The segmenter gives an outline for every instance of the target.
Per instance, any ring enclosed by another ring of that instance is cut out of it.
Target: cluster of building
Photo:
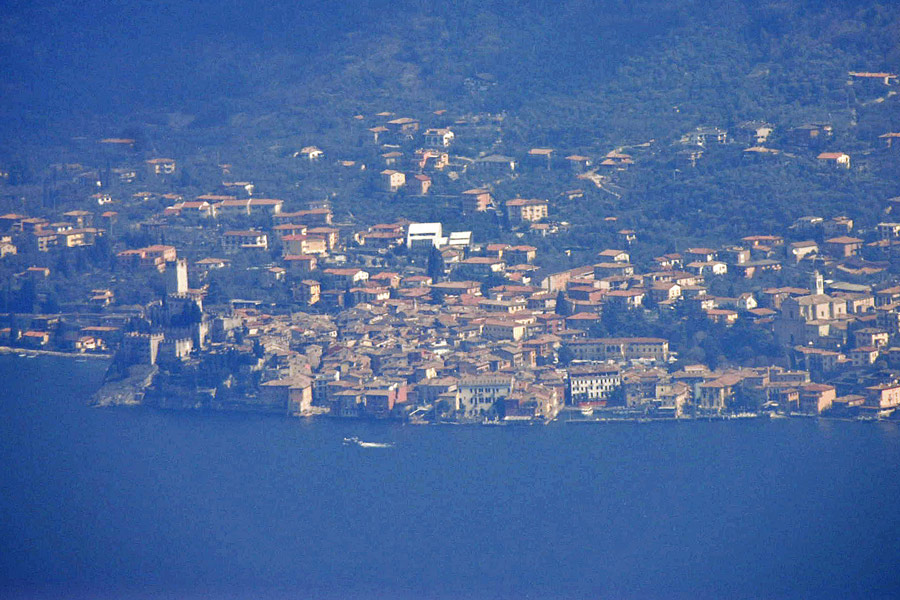
[[[473,159],[450,153],[461,138],[494,139],[503,115],[475,115],[451,121],[444,111],[434,112],[429,123],[388,113],[353,118],[380,171],[355,160],[338,160],[335,167],[371,179],[375,195],[440,196],[448,208],[466,214],[497,212],[498,239],[478,240],[471,231],[447,231],[441,222],[339,222],[329,200],[299,201],[257,196],[253,182],[231,180],[231,165],[219,165],[224,180],[208,193],[187,196],[172,190],[179,167],[172,158],[147,158],[140,178],[128,153],[118,166],[77,174],[103,191],[85,195],[97,208],[61,211],[58,219],[13,213],[0,216],[0,256],[38,256],[80,251],[106,236],[117,275],[141,273],[164,278],[165,294],[140,304],[120,305],[116,279],[110,278],[59,315],[20,315],[0,332],[4,344],[82,352],[114,352],[119,363],[157,365],[161,370],[146,394],[158,404],[357,417],[393,417],[414,420],[498,421],[551,420],[560,414],[676,418],[746,412],[881,414],[900,403],[900,383],[892,368],[900,363],[900,291],[892,269],[900,226],[889,219],[861,232],[848,217],[805,216],[780,232],[746,236],[722,247],[689,247],[636,264],[631,253],[650,232],[624,228],[609,217],[616,244],[598,252],[589,264],[557,271],[542,266],[541,237],[564,231],[567,223],[553,221],[555,197],[576,203],[584,192],[575,189],[547,198],[500,197],[495,183],[524,172],[563,169],[602,188],[614,173],[629,169],[636,159],[617,148],[597,158],[546,147],[532,148],[516,157],[485,151]],[[705,321],[712,330],[742,323],[771,333],[786,352],[781,365],[713,368],[683,362],[665,337],[604,336],[604,315],[629,312]],[[775,128],[765,123],[746,123],[730,134],[719,128],[698,128],[680,140],[693,164],[707,148],[737,139],[754,156],[771,151],[764,145]],[[240,267],[254,283],[226,302],[207,303],[210,281]],[[32,286],[39,295],[53,278],[53,268],[34,266],[16,275],[13,287]],[[784,136],[796,143],[831,139],[831,126],[818,124],[795,128]],[[325,151],[310,144],[290,156],[312,170],[329,162]],[[727,280],[743,291],[729,298],[711,291]],[[110,137],[102,145],[130,149],[134,141]],[[825,151],[817,159],[849,167],[849,161]],[[796,287],[753,284],[790,276]],[[143,183],[157,191],[106,192]],[[152,243],[125,245],[125,233]],[[885,205],[887,216],[900,200]]]

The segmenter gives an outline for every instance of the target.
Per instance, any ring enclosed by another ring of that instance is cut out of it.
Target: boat
[[[363,441],[355,435],[351,437],[345,437],[343,440],[344,445],[355,445],[364,448],[390,448],[394,447],[394,443],[369,442]]]

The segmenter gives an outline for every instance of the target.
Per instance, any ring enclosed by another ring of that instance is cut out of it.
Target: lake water
[[[384,423],[309,421],[250,415],[169,413],[145,409],[92,409],[85,402],[102,377],[102,365],[65,359],[0,357],[0,596],[14,598],[623,598],[896,597],[900,592],[900,429],[897,425],[791,420],[577,426],[560,424],[515,428],[401,426]],[[396,443],[390,450],[344,447],[343,436]]]

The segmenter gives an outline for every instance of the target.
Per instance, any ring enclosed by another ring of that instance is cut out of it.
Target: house
[[[647,360],[657,362],[666,362],[669,357],[669,342],[663,338],[641,337],[624,337],[622,338],[586,338],[571,340],[566,345],[571,352],[573,359],[578,360],[598,362],[614,361],[622,363],[634,360]]]
[[[295,286],[293,291],[294,299],[304,305],[311,306],[319,302],[321,291],[321,286],[319,282],[314,280],[302,280]]]
[[[737,308],[741,310],[748,311],[758,308],[758,303],[756,299],[752,293],[746,292],[740,295],[736,300],[735,304]]]
[[[670,282],[662,282],[653,284],[648,290],[648,293],[650,300],[656,303],[676,300],[681,297],[682,288],[678,284]]]
[[[568,370],[568,399],[570,404],[575,405],[595,403],[605,405],[614,391],[622,385],[622,379],[618,367],[607,365],[575,365]]]
[[[237,216],[242,217],[249,216],[250,212],[249,203],[249,199],[239,199],[231,197],[227,197],[210,195],[198,196],[198,200],[208,201],[223,198],[227,198],[216,203],[213,207],[214,214],[217,216]]]
[[[429,287],[435,299],[441,300],[446,296],[452,296],[469,295],[476,296],[481,294],[480,290],[481,288],[480,283],[476,281],[448,281],[431,284]],[[414,278],[404,278],[404,285],[409,280]]]
[[[269,410],[291,414],[307,413],[312,407],[312,380],[308,377],[297,375],[289,378],[274,380],[265,382],[260,385],[259,401]]]
[[[460,201],[463,213],[480,212],[485,212],[493,203],[493,199],[489,191],[481,188],[467,190],[462,193]]]
[[[320,159],[324,157],[324,152],[316,146],[308,146],[303,148],[299,151],[294,153],[294,157],[300,157],[310,161],[315,161]]]
[[[390,169],[385,169],[380,173],[381,177],[381,185],[384,190],[390,192],[395,192],[405,185],[406,181],[405,173]]]
[[[707,318],[714,323],[728,325],[734,324],[738,318],[738,314],[735,310],[711,308],[705,311]]]
[[[676,253],[670,253],[659,257],[655,257],[654,260],[658,268],[670,271],[682,268],[683,262],[682,254]]]
[[[31,237],[32,247],[37,249],[38,252],[48,252],[53,248],[57,247],[58,243],[58,236],[56,232],[50,231],[36,231],[31,233]]]
[[[823,231],[825,235],[829,236],[846,235],[852,232],[854,226],[854,222],[849,216],[840,215],[831,218],[823,223]]]
[[[515,171],[518,165],[517,161],[511,157],[494,154],[482,157],[475,160],[473,166],[479,171],[496,174],[511,173]]]
[[[93,213],[85,210],[71,210],[62,214],[69,220],[74,220],[76,228],[92,227]]]
[[[833,385],[824,384],[810,383],[799,388],[799,408],[801,413],[816,415],[823,413],[831,408],[836,397],[836,389]]]
[[[554,149],[548,148],[533,148],[528,151],[528,155],[529,163],[533,165],[550,168],[552,164],[554,153]]]
[[[626,251],[617,249],[606,249],[598,253],[598,255],[604,262],[629,263],[630,261],[630,255]]]
[[[196,220],[208,218],[215,216],[213,205],[206,201],[190,201],[177,203],[172,206],[168,207],[164,210],[164,216],[184,218],[192,220]]]
[[[635,243],[637,239],[635,230],[626,229],[622,229],[617,232],[617,241],[626,247],[629,247]]]
[[[149,174],[157,176],[171,175],[175,173],[176,169],[176,160],[169,158],[154,158],[145,161]]]
[[[342,288],[348,288],[352,285],[366,282],[369,277],[369,273],[360,269],[354,268],[329,268],[322,271],[333,285],[331,287],[335,289]]]
[[[787,136],[788,140],[796,144],[812,145],[822,142],[833,135],[833,126],[829,124],[817,123],[811,123],[798,126],[789,130]]]
[[[714,249],[706,248],[689,248],[683,252],[684,261],[699,261],[706,262],[713,261],[716,256],[716,252]]]
[[[850,157],[848,154],[840,152],[822,152],[817,156],[817,160],[824,164],[828,165],[834,168],[839,168],[850,169]]]
[[[282,209],[284,201],[280,199],[264,198],[252,198],[247,202],[248,212],[250,215],[257,214],[263,214],[276,215],[280,213]]]
[[[528,199],[516,198],[505,203],[508,218],[511,224],[517,224],[527,222],[536,222],[548,217],[548,200],[536,199]]]
[[[882,409],[900,407],[900,384],[892,383],[885,383],[872,386],[866,387],[866,394],[865,405]]]
[[[699,127],[685,136],[684,135],[683,142],[691,145],[703,147],[714,144],[725,144],[727,141],[727,131],[716,127]]]
[[[327,249],[330,251],[338,247],[340,238],[340,229],[333,227],[320,226],[309,228],[306,233],[311,236],[321,238],[325,241]]]
[[[741,246],[728,246],[716,252],[716,259],[724,262],[729,265],[740,265],[748,262],[751,258],[751,251]]]
[[[899,77],[897,74],[885,72],[862,72],[850,71],[848,74],[852,80],[855,79],[859,79],[863,81],[880,81],[883,85],[888,86],[897,85]]]
[[[784,246],[784,238],[776,235],[749,235],[741,238],[742,242],[750,246],[751,249],[755,249],[765,247],[771,248]]]
[[[685,270],[698,276],[713,275],[723,275],[727,273],[727,265],[723,262],[713,260],[708,262],[700,261],[691,262],[685,265]]]
[[[497,401],[508,397],[513,393],[514,377],[507,375],[490,375],[486,376],[462,377],[457,384],[459,403],[459,409],[468,417],[476,417],[490,410]]]
[[[284,256],[293,255],[301,255],[324,254],[328,251],[326,240],[322,237],[310,235],[298,235],[286,235],[281,238],[282,244],[282,253]]]
[[[464,278],[479,279],[484,279],[492,275],[502,273],[505,268],[505,263],[500,259],[489,257],[471,257],[458,262],[454,267],[454,273]]]
[[[256,186],[252,182],[246,181],[223,181],[220,187],[229,192],[233,191],[242,192],[251,197]]]
[[[155,268],[161,272],[165,270],[165,266],[167,262],[174,262],[177,257],[177,252],[175,246],[161,245],[153,245],[147,247],[131,250],[120,251],[117,255],[117,260],[119,264],[126,268],[146,268],[150,267]]]
[[[676,163],[680,166],[684,167],[695,168],[697,164],[703,155],[703,150],[698,148],[691,148],[689,149],[684,149],[676,152]]]
[[[391,289],[399,289],[402,277],[397,273],[393,272],[381,272],[371,276],[368,281],[373,282]]]
[[[276,236],[299,235],[307,235],[309,231],[307,225],[286,223],[273,226],[272,231]]]
[[[772,124],[760,121],[748,121],[740,124],[736,129],[734,136],[736,141],[754,146],[762,146],[767,140],[775,128]]]
[[[220,258],[209,257],[196,261],[195,266],[197,269],[204,273],[214,270],[224,268],[230,265],[231,261],[232,260]]]
[[[709,412],[721,413],[726,409],[727,405],[732,399],[736,390],[737,385],[742,381],[743,377],[738,374],[725,374],[711,381],[705,382],[699,385],[700,394],[699,405],[702,410]]]
[[[315,270],[317,266],[318,259],[315,255],[307,254],[300,254],[296,255],[287,255],[283,256],[283,260],[287,268],[292,272],[307,272]]]
[[[600,163],[601,166],[606,167],[612,167],[621,170],[634,163],[634,161],[630,155],[622,153],[617,150],[614,150],[607,153],[604,158]]]
[[[50,334],[45,331],[28,330],[22,333],[20,340],[22,345],[28,348],[40,348],[48,344],[50,340]]]
[[[888,346],[890,336],[888,332],[879,328],[865,327],[854,332],[855,346],[862,347],[870,346],[878,348],[883,348]]]
[[[888,132],[879,136],[879,139],[885,140],[886,147],[887,149],[896,150],[900,149],[900,132]]]
[[[582,155],[573,154],[564,158],[570,164],[571,168],[577,172],[587,170],[593,164],[590,158]]]
[[[221,239],[223,248],[227,252],[236,252],[242,250],[266,250],[268,247],[268,239],[266,234],[262,232],[254,230],[232,230],[224,233]]]
[[[403,157],[403,153],[399,151],[394,150],[388,152],[381,155],[384,160],[385,166],[391,166],[398,165]]]
[[[788,254],[794,262],[801,262],[805,257],[814,256],[818,253],[819,248],[817,242],[809,240],[811,241],[804,241],[791,243],[788,248]]]
[[[864,243],[862,239],[846,236],[840,236],[838,237],[829,239],[825,241],[825,248],[830,255],[840,259],[855,256],[861,248]]]
[[[413,194],[422,196],[427,195],[432,183],[431,177],[423,174],[417,174],[413,176]]]
[[[419,129],[420,124],[418,120],[406,117],[401,117],[388,121],[386,125],[390,131],[411,138],[414,133]]]
[[[423,134],[426,146],[438,148],[446,147],[450,146],[454,139],[455,135],[450,129],[444,128],[431,128],[425,130],[424,134]]]
[[[630,276],[634,274],[634,267],[630,263],[620,262],[606,262],[593,265],[594,271],[594,279],[597,280],[603,279],[608,277],[623,276]]]
[[[626,290],[610,290],[604,297],[604,301],[608,303],[623,306],[627,308],[637,308],[642,306],[645,295],[645,291],[641,289],[630,289]]]
[[[518,245],[507,247],[504,252],[504,259],[508,264],[515,265],[532,263],[536,259],[537,248],[529,245]]]
[[[444,152],[433,149],[419,149],[414,153],[413,164],[421,171],[441,171],[449,165],[449,154]]]
[[[386,127],[382,126],[378,126],[367,129],[370,133],[371,131],[373,143],[378,144],[381,136],[389,131]]]
[[[850,351],[848,356],[851,362],[854,367],[866,367],[875,363],[879,355],[879,349],[873,346],[861,346]]]
[[[517,342],[525,338],[528,330],[526,324],[513,320],[501,319],[486,319],[482,326],[482,336],[487,339],[492,340],[505,340]]]

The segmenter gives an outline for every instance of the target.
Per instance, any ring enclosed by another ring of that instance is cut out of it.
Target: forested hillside
[[[62,1],[12,3],[0,22],[0,57],[9,76],[0,84],[3,162],[35,177],[40,149],[79,136],[127,135],[147,140],[153,149],[185,155],[222,151],[276,188],[292,186],[293,175],[279,175],[272,162],[296,145],[309,142],[346,149],[358,144],[350,122],[352,115],[388,111],[417,117],[444,108],[456,117],[477,112],[504,115],[494,149],[512,155],[540,145],[591,155],[653,142],[635,151],[636,167],[617,177],[619,197],[593,192],[558,216],[572,220],[615,215],[633,227],[665,222],[675,237],[730,236],[752,229],[765,229],[810,212],[847,213],[865,223],[888,197],[899,195],[897,155],[882,156],[879,135],[900,129],[898,97],[870,82],[848,84],[848,71],[900,71],[900,9],[890,1],[835,1],[569,0],[556,3],[467,0],[452,3],[364,1],[347,3],[196,1],[118,4]],[[693,169],[682,169],[674,162],[679,138],[697,126],[732,128],[752,119],[773,124],[772,145],[784,153],[750,165],[738,148],[716,149]],[[812,122],[833,124],[834,134],[825,150],[847,152],[855,162],[850,173],[822,173],[809,149],[791,151],[782,143],[789,128]],[[509,186],[509,192],[545,194],[558,182],[523,179]],[[366,191],[348,185],[345,196]],[[317,189],[314,177],[304,183]]]

